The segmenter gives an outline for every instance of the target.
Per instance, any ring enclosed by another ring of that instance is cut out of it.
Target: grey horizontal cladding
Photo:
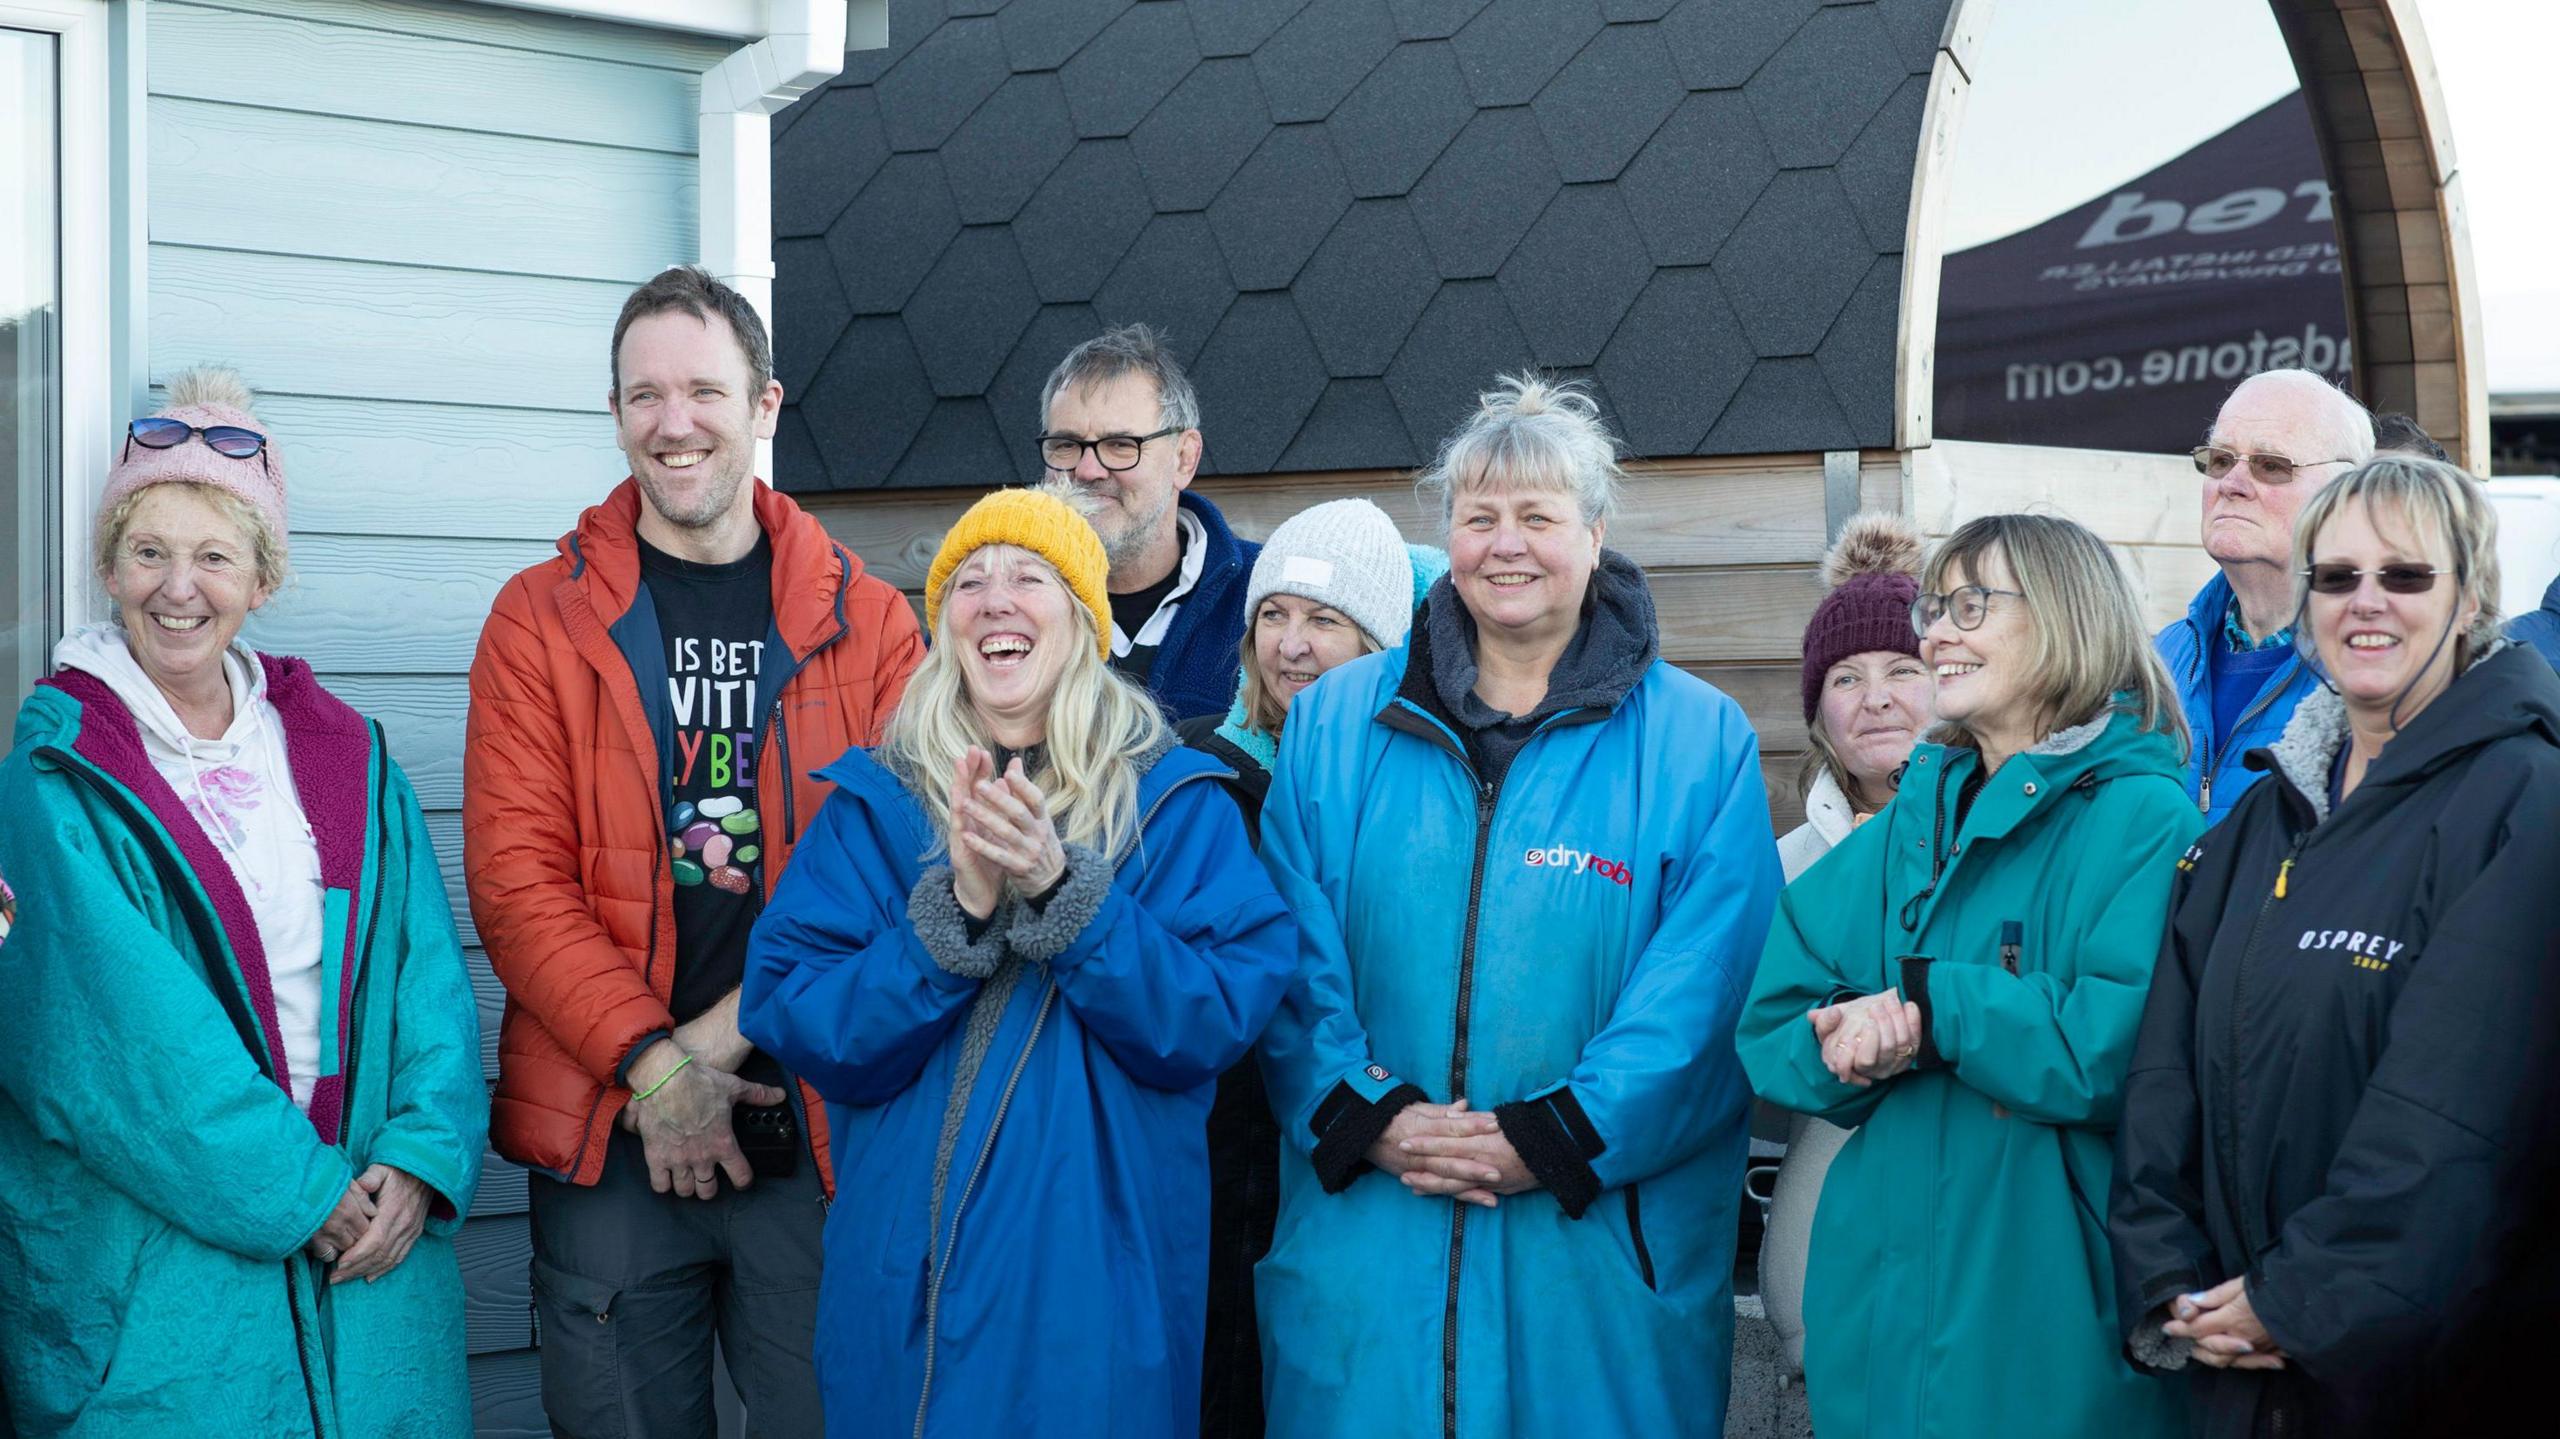
[[[250,619],[244,637],[261,650],[304,658],[318,671],[341,674],[460,674],[468,670],[483,623],[500,586],[514,574],[557,553],[553,545],[541,542],[455,538],[397,541],[366,535],[306,535],[292,541],[293,580]]]
[[[150,9],[149,82],[152,93],[284,110],[515,136],[692,154],[696,151],[698,75],[694,67],[658,69],[576,54],[560,54],[382,31],[291,16],[238,13],[187,3],[160,3]],[[385,83],[385,65],[398,66],[399,83]]]
[[[854,60],[775,147],[776,187],[787,195],[807,176],[809,202],[791,205],[776,290],[794,386],[778,444],[786,484],[798,490],[980,486],[1023,477],[1039,378],[1095,326],[1142,320],[1165,328],[1200,389],[1212,473],[1404,467],[1427,455],[1498,371],[1531,364],[1589,383],[1635,454],[1666,456],[1890,444],[1901,240],[1943,0],[1081,0],[1052,5],[933,2],[893,13],[890,51]]]
[[[588,357],[592,392],[585,412],[414,403],[390,399],[343,399],[284,394],[261,396],[257,409],[278,451],[290,463],[289,522],[296,533],[360,533],[388,538],[462,535],[475,538],[551,541],[571,530],[583,508],[602,499],[628,473],[604,399],[609,381],[603,354]]]
[[[260,392],[571,410],[594,406],[615,317],[629,287],[618,283],[434,269],[154,244],[150,247],[149,320],[153,377],[214,357],[234,363]]]
[[[485,5],[456,5],[447,0],[192,0],[201,7],[233,12],[280,15],[401,37],[459,40],[486,47],[523,50],[542,55],[572,55],[633,65],[698,73],[736,49],[734,44],[673,31],[635,26],[604,26],[577,19],[540,14],[528,9],[499,10]]]
[[[687,252],[694,240],[698,186],[694,156],[433,129],[410,124],[295,113],[164,96],[151,101],[150,181],[154,209],[153,238],[162,243],[510,273],[541,273],[636,284]]]
[[[465,1219],[452,1244],[463,1277],[465,1348],[469,1355],[529,1348],[534,1342],[530,1284],[532,1252],[528,1220],[521,1215]]]
[[[530,1348],[506,1352],[471,1355],[467,1364],[473,1399],[473,1418],[475,1439],[551,1439],[552,1430],[541,1404],[540,1355]]]

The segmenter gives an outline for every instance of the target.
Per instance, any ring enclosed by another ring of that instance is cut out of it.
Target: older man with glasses
[[[2179,689],[2194,744],[2187,765],[2187,790],[2211,823],[2220,821],[2258,776],[2242,763],[2249,751],[2275,742],[2298,703],[2318,687],[2317,677],[2294,649],[2293,577],[2288,573],[2293,518],[2310,496],[2375,453],[2374,425],[2366,409],[2314,371],[2281,368],[2243,380],[2223,404],[2206,443],[2191,453],[2202,477],[2202,543],[2221,570],[2197,595],[2184,618],[2162,629],[2155,642]]]
[[[1141,323],[1107,331],[1068,352],[1044,385],[1039,455],[1049,485],[1083,513],[1103,540],[1109,565],[1107,585],[1111,614],[1110,665],[1148,688],[1174,721],[1226,710],[1236,693],[1244,622],[1244,589],[1261,547],[1236,538],[1213,502],[1189,490],[1203,453],[1198,399],[1163,336]]]

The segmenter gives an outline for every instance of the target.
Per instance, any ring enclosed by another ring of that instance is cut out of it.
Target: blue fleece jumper
[[[2233,596],[2227,579],[2217,572],[2196,596],[2186,616],[2161,629],[2154,643],[2176,687],[2192,737],[2186,764],[2186,791],[2213,824],[2219,822],[2259,776],[2242,762],[2249,751],[2275,743],[2298,703],[2320,685],[2311,667],[2294,656],[2263,681],[2230,726],[2217,722],[2213,678],[2229,655],[2222,634],[2223,615]]]
[[[1207,555],[1197,583],[1181,600],[1156,653],[1146,684],[1173,721],[1224,711],[1235,694],[1240,676],[1240,646],[1245,629],[1244,597],[1261,545],[1237,538],[1213,503],[1193,491],[1179,495],[1179,505],[1202,521],[1207,535]]]
[[[2546,590],[2539,608],[2509,620],[2505,633],[2510,641],[2528,644],[2556,667],[2560,667],[2560,579],[2555,579]]]

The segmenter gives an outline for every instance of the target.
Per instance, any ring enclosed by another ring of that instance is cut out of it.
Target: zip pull
[[[2004,920],[2001,929],[2000,959],[2004,969],[2012,976],[2019,975],[2019,959],[2022,942],[2022,922],[2014,920]]]
[[[2211,810],[2212,775],[2209,763],[2200,778],[2199,811],[2210,816]]]
[[[2296,862],[2293,857],[2288,857],[2282,861],[2273,891],[2273,897],[2280,900],[2287,897],[2289,874]]]

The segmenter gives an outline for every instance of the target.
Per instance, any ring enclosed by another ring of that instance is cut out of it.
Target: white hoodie
[[[286,756],[280,717],[267,699],[265,670],[247,645],[235,641],[223,659],[234,703],[233,722],[219,741],[194,737],[130,652],[122,628],[111,622],[91,625],[66,637],[54,652],[57,666],[82,671],[106,683],[134,715],[149,759],[227,862],[249,903],[267,959],[294,1102],[308,1112],[320,1054],[322,889],[317,843],[296,792]]]

